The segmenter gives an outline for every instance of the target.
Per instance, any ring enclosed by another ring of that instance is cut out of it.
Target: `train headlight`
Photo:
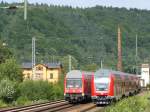
[[[82,96],[84,96],[84,93],[82,93]]]
[[[67,93],[64,93],[64,97],[66,94]]]

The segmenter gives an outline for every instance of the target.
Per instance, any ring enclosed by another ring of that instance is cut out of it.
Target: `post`
[[[138,46],[137,35],[136,33],[136,55],[135,59],[136,63],[136,75],[138,75],[138,68],[137,64],[138,52],[138,47],[137,49]]]
[[[71,62],[71,55],[69,55],[69,71],[71,71],[71,65],[72,67]]]
[[[24,0],[24,20],[27,20],[27,0]]]
[[[32,78],[34,81],[35,75],[35,37],[33,37],[32,40]]]
[[[101,70],[103,67],[103,61],[101,59]]]

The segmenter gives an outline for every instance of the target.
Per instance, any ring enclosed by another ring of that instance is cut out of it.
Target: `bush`
[[[15,98],[16,88],[15,90],[16,86],[15,88],[15,83],[7,79],[4,79],[0,81],[0,99],[1,99],[6,102],[10,102],[14,100]]]
[[[0,107],[2,108],[3,107],[7,107],[7,104],[5,103],[1,100],[0,101]]]
[[[20,97],[16,100],[15,105],[28,105],[32,103],[29,99],[28,101],[28,98],[26,96],[22,96]]]
[[[53,99],[53,95],[52,94],[53,88],[52,84],[46,81],[35,81],[27,80],[29,81],[25,81],[20,84],[18,88],[18,95],[20,96],[24,96],[30,100],[32,101],[43,100],[48,100],[46,99],[50,100]]]
[[[53,93],[52,91],[53,95],[53,98],[56,99],[60,99],[64,98],[64,77],[65,77],[62,73],[59,78],[60,78],[58,82],[59,83],[54,84],[53,87]]]
[[[147,95],[144,96],[136,96],[125,99],[124,99],[121,101],[109,107],[106,107],[105,111],[103,112],[150,112],[145,110],[149,110],[149,107],[150,103],[147,98],[149,96]]]
[[[62,87],[58,84],[54,85],[52,93],[53,94],[53,98],[54,100],[58,99],[62,99],[63,97],[63,91]]]

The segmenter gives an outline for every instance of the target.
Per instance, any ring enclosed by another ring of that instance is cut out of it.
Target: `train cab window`
[[[107,91],[108,90],[109,82],[109,78],[105,77],[101,77],[103,78],[95,78],[95,85],[96,91]]]
[[[66,87],[69,88],[81,88],[82,87],[82,83],[81,79],[67,79]]]
[[[96,91],[107,91],[108,89],[108,83],[98,83],[94,84],[96,85]]]

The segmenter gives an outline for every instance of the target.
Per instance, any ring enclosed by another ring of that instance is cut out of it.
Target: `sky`
[[[44,3],[56,5],[65,5],[75,7],[84,7],[82,8],[87,7],[93,7],[97,5],[106,6],[121,7],[132,8],[145,9],[150,10],[150,0],[28,0],[28,2],[32,3],[36,3],[36,2],[40,3]],[[0,0],[1,1],[5,1],[9,3],[14,2],[23,2],[23,0]]]

